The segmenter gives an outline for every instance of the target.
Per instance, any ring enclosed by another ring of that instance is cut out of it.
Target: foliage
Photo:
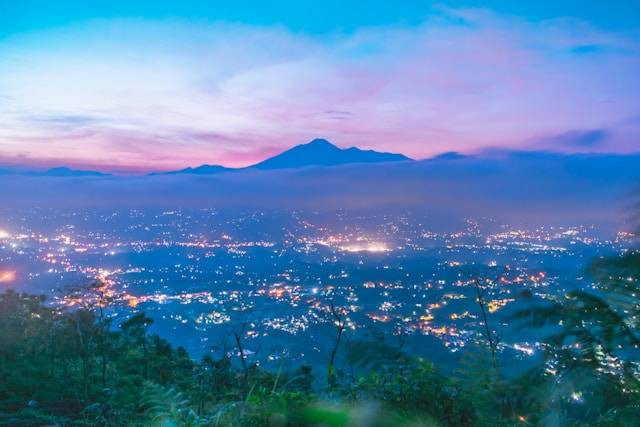
[[[640,299],[640,252],[631,251],[619,257],[598,259],[591,264],[589,271],[595,280],[593,290],[574,290],[546,306],[537,306],[519,312],[515,316],[524,321],[524,327],[547,327],[552,331],[546,339],[544,366],[528,374],[537,386],[534,390],[545,389],[546,393],[537,396],[539,409],[537,418],[544,423],[611,425],[633,425],[637,420],[628,414],[640,412],[640,341],[638,337],[640,332]]]
[[[594,279],[594,289],[573,291],[545,305],[532,305],[515,315],[521,326],[543,328],[548,334],[541,362],[522,375],[507,377],[494,356],[495,347],[469,347],[450,376],[428,361],[405,354],[400,345],[390,345],[381,334],[362,342],[340,330],[341,314],[336,311],[337,339],[329,358],[328,388],[323,376],[316,379],[309,365],[285,372],[286,360],[277,372],[268,372],[225,350],[218,360],[209,355],[196,362],[182,347],[175,348],[166,340],[148,331],[153,321],[142,312],[133,315],[116,327],[104,313],[102,301],[66,310],[46,304],[45,298],[8,291],[0,295],[0,425],[86,425],[109,426],[127,425],[186,426],[407,426],[620,425],[633,425],[640,411],[639,340],[640,252],[630,251],[617,258],[596,260],[588,270]]]

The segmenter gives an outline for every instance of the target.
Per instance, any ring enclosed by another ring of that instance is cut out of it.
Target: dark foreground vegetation
[[[334,366],[336,354],[327,355],[328,369],[317,373],[307,366],[291,367],[285,361],[278,372],[266,372],[242,357],[240,336],[220,356],[193,360],[183,348],[174,348],[164,339],[147,331],[153,321],[141,312],[116,326],[103,311],[101,303],[66,311],[46,304],[42,297],[8,291],[0,295],[0,425],[126,425],[193,426],[443,426],[582,425],[607,426],[638,425],[640,418],[640,339],[640,252],[630,251],[618,258],[597,260],[589,271],[598,287],[588,291],[576,291],[542,306],[538,305],[516,314],[512,327],[536,327],[551,331],[543,358],[523,374],[506,377],[495,354],[497,337],[486,327],[486,342],[467,352],[455,372],[446,375],[430,362],[406,355],[381,338],[366,342],[349,342],[348,366]],[[336,352],[344,351],[344,342],[336,341]],[[483,304],[479,287],[479,306]],[[337,331],[341,333],[338,316]]]

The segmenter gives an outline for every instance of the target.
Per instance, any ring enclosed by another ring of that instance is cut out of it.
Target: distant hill
[[[101,173],[103,172],[84,170],[77,170],[66,167],[55,167],[57,168],[52,168],[46,171],[43,175],[48,176],[68,177],[79,176],[109,176],[109,174]]]
[[[408,161],[411,159],[401,154],[378,152],[371,150],[364,150],[354,147],[346,149],[342,149],[324,139],[316,139],[306,144],[298,145],[275,156],[253,165],[248,168],[263,169],[286,169],[303,167],[308,166],[331,166],[355,163],[376,163],[385,162]]]
[[[152,175],[170,175],[183,174],[206,175],[210,175],[219,173],[227,171],[235,170],[235,169],[222,166],[218,165],[210,165],[204,164],[195,168],[191,167],[188,167],[184,169],[173,171],[154,173],[149,174]]]
[[[77,170],[66,167],[56,167],[43,171],[33,170],[22,167],[10,167],[6,168],[0,169],[0,175],[12,175],[35,176],[60,177],[92,176],[101,177],[112,176],[109,174],[97,171],[83,170]]]
[[[465,159],[469,157],[468,155],[465,155],[455,151],[448,151],[450,152],[445,152],[432,157],[427,160],[454,160]]]

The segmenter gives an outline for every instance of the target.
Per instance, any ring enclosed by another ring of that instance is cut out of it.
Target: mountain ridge
[[[149,176],[164,175],[191,174],[192,175],[208,175],[215,174],[223,172],[237,170],[220,165],[215,165],[203,164],[196,167],[189,167],[177,170],[171,171],[159,172],[155,172],[148,174]]]
[[[414,160],[400,153],[379,152],[374,150],[364,150],[357,147],[341,148],[322,138],[316,138],[307,143],[294,146],[280,153],[252,165],[240,168],[231,168],[219,165],[209,165],[205,164],[195,167],[189,167],[175,171],[157,172],[149,175],[165,175],[190,174],[211,175],[229,171],[250,170],[260,170],[291,169],[314,166],[325,167],[362,163],[376,163],[406,161]]]
[[[24,168],[0,168],[0,175],[13,175],[32,176],[55,177],[105,177],[112,176],[111,174],[93,170],[83,170],[75,169],[64,166],[58,166],[43,171],[39,170],[32,170]]]

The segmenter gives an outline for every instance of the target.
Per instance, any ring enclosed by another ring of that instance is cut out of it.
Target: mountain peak
[[[327,140],[322,138],[316,138],[311,141],[305,144],[298,145],[301,146],[308,146],[319,147],[336,148],[340,149],[338,147]]]

